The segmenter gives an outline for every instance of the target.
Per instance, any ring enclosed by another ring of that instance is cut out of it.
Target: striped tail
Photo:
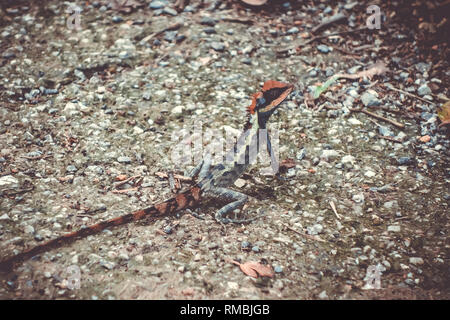
[[[82,228],[77,231],[63,235],[57,238],[31,248],[8,258],[0,262],[0,271],[7,272],[11,270],[15,265],[40,253],[59,247],[64,244],[72,242],[78,239],[86,237],[90,235],[96,234],[108,228],[125,224],[145,218],[150,217],[154,217],[174,213],[178,211],[196,206],[200,199],[201,189],[198,187],[193,187],[163,202],[151,206],[145,209],[140,210],[115,218]]]

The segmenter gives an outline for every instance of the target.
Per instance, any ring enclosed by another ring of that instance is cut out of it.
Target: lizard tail
[[[13,269],[15,265],[40,253],[59,247],[64,244],[72,242],[78,239],[86,237],[90,235],[96,234],[108,228],[125,224],[148,217],[154,216],[154,217],[172,213],[195,206],[200,199],[200,195],[201,191],[199,187],[193,187],[167,200],[151,206],[145,209],[140,210],[114,218],[89,226],[82,228],[77,231],[70,233],[61,236],[26,250],[18,254],[0,261],[0,271],[7,272]]]

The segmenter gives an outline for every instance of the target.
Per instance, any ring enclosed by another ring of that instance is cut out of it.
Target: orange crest
[[[289,83],[285,83],[273,80],[269,80],[264,83],[262,90],[252,95],[252,101],[251,105],[247,107],[247,112],[251,113],[249,114],[255,114],[256,100],[264,96],[264,93],[272,89],[285,89],[285,91],[276,99],[271,103],[270,107],[272,107],[272,103],[277,105],[283,101],[286,97],[292,90],[293,86]]]

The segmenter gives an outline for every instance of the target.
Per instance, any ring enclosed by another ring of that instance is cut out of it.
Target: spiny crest
[[[264,97],[267,102],[269,102],[269,107],[271,108],[281,103],[287,96],[292,90],[293,86],[290,84],[277,81],[273,80],[269,80],[264,83],[262,90],[252,95],[252,101],[251,105],[247,107],[247,112],[254,115],[255,111],[257,99]]]

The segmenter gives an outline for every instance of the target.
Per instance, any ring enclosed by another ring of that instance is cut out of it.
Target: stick
[[[312,33],[314,33],[321,29],[330,25],[334,23],[336,23],[342,20],[346,20],[347,19],[346,15],[340,12],[341,13],[336,14],[328,19],[324,19],[320,24],[312,29]]]
[[[368,111],[363,109],[351,108],[350,110],[353,112],[362,112],[379,120],[381,120],[389,123],[401,129],[405,128],[404,124],[398,122],[394,120],[392,120]]]
[[[398,89],[394,87],[391,85],[385,85],[385,87],[394,91],[396,91],[404,94],[422,101],[430,104],[435,105],[435,103],[431,101],[424,99],[418,96],[400,89]]]
[[[341,219],[340,215],[338,214],[334,203],[333,201],[330,201],[330,205],[334,213],[339,220]]]
[[[176,23],[174,24],[169,26],[161,30],[151,34],[148,36],[142,39],[141,42],[144,43],[150,40],[154,37],[161,34],[166,31],[179,29],[182,25],[182,23]]]
[[[376,135],[380,138],[393,142],[399,143],[403,143],[403,141],[401,141],[392,137],[388,136],[378,135]]]
[[[285,227],[294,232],[306,238],[317,241],[322,242],[326,242],[326,241],[318,237],[307,234],[303,232],[301,232],[292,228],[287,225],[284,224]]]

